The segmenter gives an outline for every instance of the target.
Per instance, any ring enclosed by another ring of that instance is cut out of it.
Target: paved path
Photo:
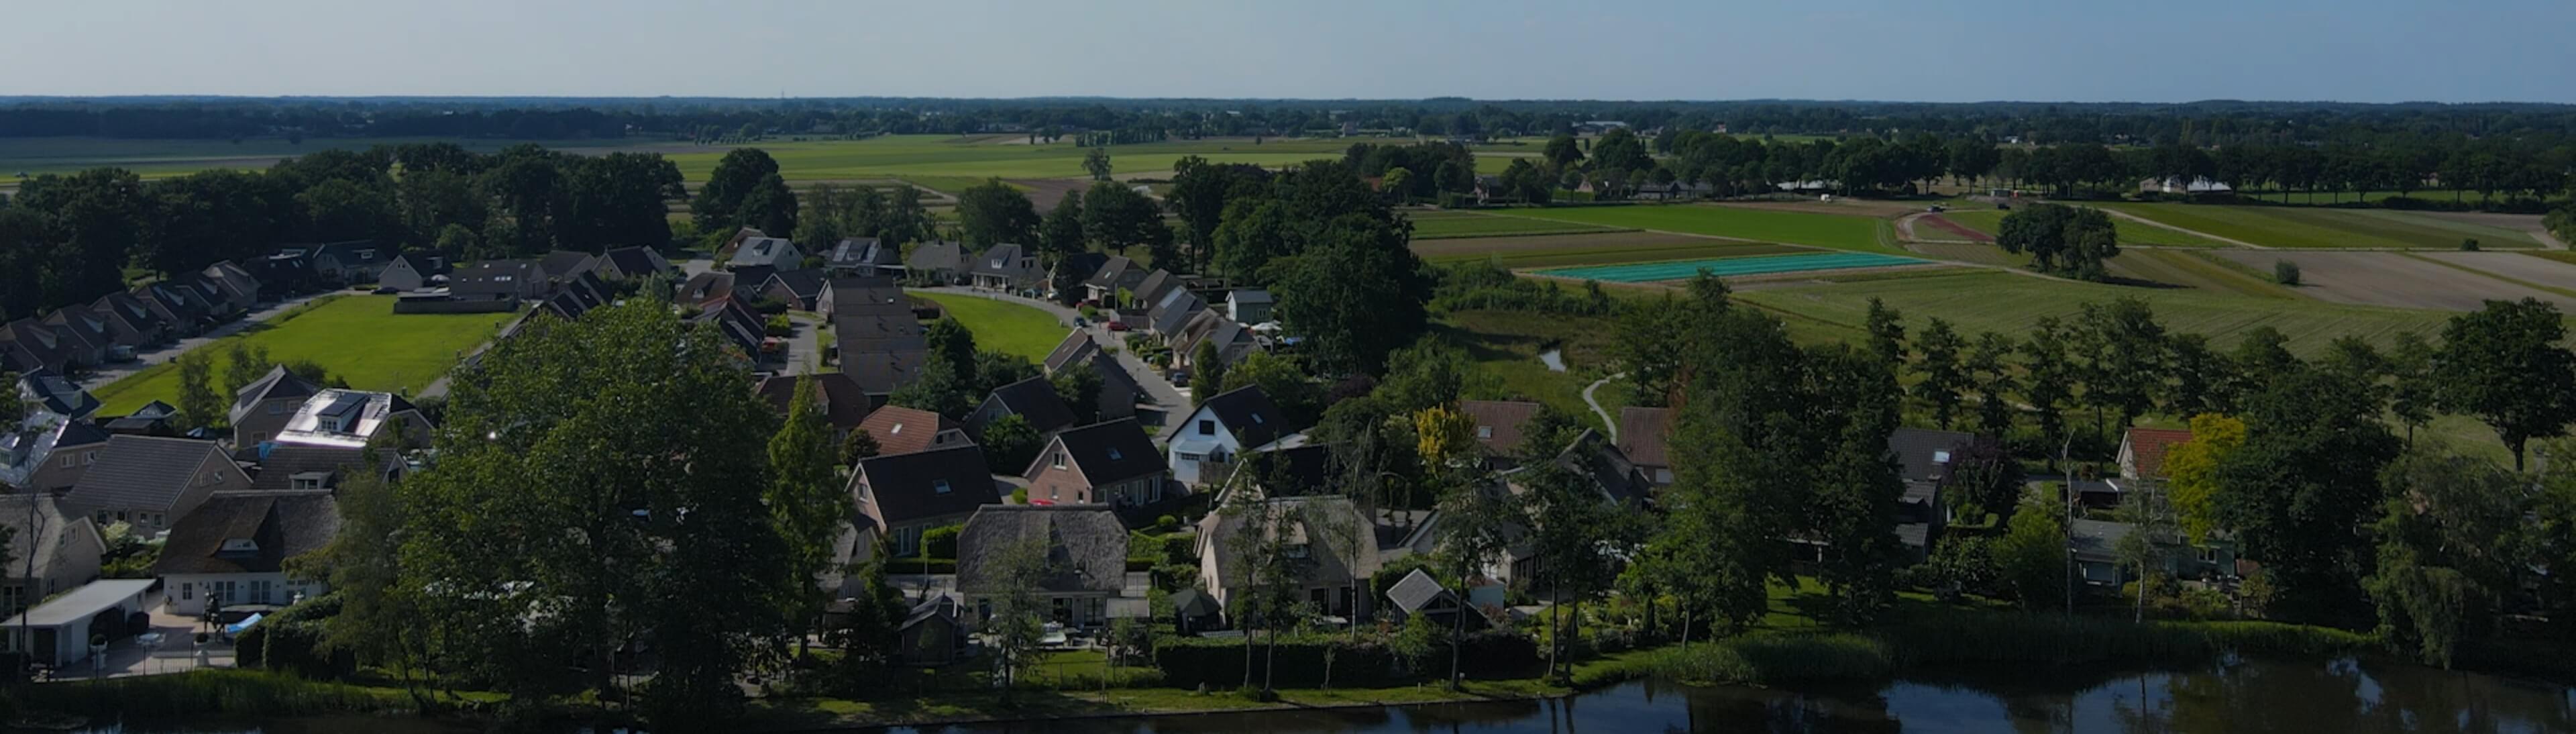
[[[1615,445],[1618,438],[1617,434],[1619,423],[1595,398],[1595,390],[1624,375],[1624,371],[1607,376],[1588,385],[1581,393],[1584,400],[1603,421],[1605,428],[1605,433]]]
[[[136,359],[127,362],[103,365],[91,369],[81,382],[92,387],[106,384],[157,364],[167,362],[188,351],[242,331],[255,324],[264,322],[288,310],[328,295],[346,294],[355,295],[358,291],[334,290],[298,297],[257,308],[241,319],[215,327],[197,336],[181,339],[171,345],[147,352],[139,352]]]
[[[1094,323],[1084,329],[1105,348],[1112,351],[1117,360],[1144,390],[1146,397],[1162,414],[1160,435],[1167,437],[1175,434],[1181,422],[1185,420],[1192,403],[1177,387],[1125,348],[1124,333],[1108,331],[1104,326]],[[1054,302],[952,286],[912,290],[979,297],[1038,308],[1056,316],[1060,324],[1070,328],[1071,321],[1080,316],[1079,311]]]

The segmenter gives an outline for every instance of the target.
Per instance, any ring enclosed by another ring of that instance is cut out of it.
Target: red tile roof
[[[2142,478],[2160,477],[2162,473],[2161,465],[2167,451],[2171,446],[2192,440],[2193,434],[2188,430],[2178,429],[2129,428],[2124,437],[2123,442],[2132,458],[2135,471]]]

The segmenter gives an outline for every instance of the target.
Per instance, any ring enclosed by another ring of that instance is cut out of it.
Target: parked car
[[[1107,321],[1107,330],[1114,332],[1124,332],[1129,331],[1130,327],[1122,321]]]

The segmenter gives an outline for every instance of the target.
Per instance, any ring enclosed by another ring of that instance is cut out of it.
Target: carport
[[[117,639],[126,636],[128,618],[147,609],[157,581],[153,579],[102,579],[83,586],[0,623],[6,630],[10,650],[30,650],[35,663],[59,667],[84,660],[90,656],[89,641],[94,633]]]

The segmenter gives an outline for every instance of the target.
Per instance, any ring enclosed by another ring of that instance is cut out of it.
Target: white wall
[[[231,592],[225,596],[225,605],[258,604],[288,604],[299,591],[308,599],[326,593],[327,585],[317,580],[301,583],[282,572],[264,573],[200,574],[171,574],[163,577],[168,613],[190,615],[202,614],[209,598],[219,582],[231,582]],[[254,581],[265,581],[267,594],[264,598],[252,596]]]

